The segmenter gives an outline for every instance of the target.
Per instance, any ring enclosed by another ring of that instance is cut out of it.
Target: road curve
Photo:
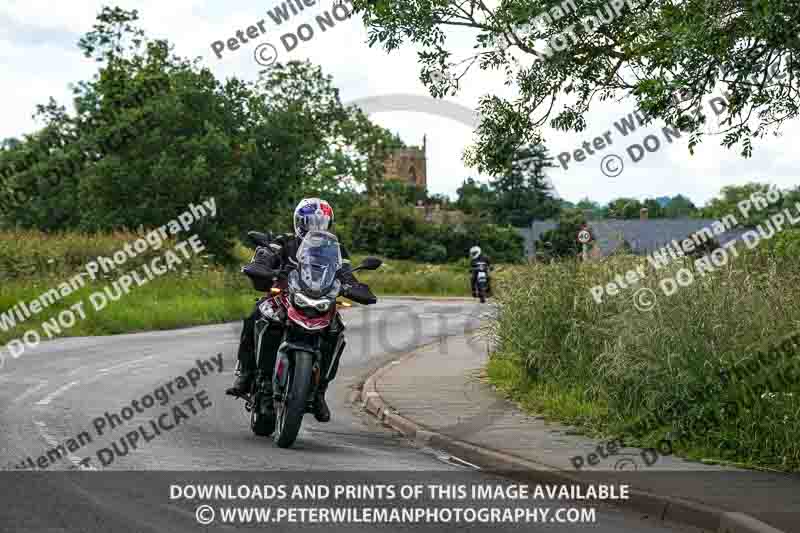
[[[487,307],[460,301],[427,301],[391,299],[370,307],[344,310],[348,343],[335,384],[328,393],[334,420],[323,425],[306,415],[297,443],[291,450],[278,449],[270,439],[253,436],[242,403],[223,394],[232,381],[240,324],[228,324],[150,333],[56,340],[7,361],[0,376],[0,464],[4,504],[0,513],[0,531],[199,531],[192,502],[170,501],[169,486],[183,480],[235,483],[301,479],[313,482],[360,479],[379,484],[408,479],[447,482],[481,483],[496,479],[439,451],[415,447],[375,421],[347,399],[368,373],[411,348],[440,339],[443,358],[447,356],[446,337],[475,329]],[[674,531],[669,527],[620,510],[600,506],[593,531],[612,532]],[[549,531],[581,531],[587,524],[547,524]],[[34,464],[43,456],[46,466],[34,472],[14,469],[19,463]],[[135,450],[126,445],[125,435],[141,427]],[[374,531],[374,525],[349,523],[340,529]],[[465,525],[439,524],[436,530],[463,530]],[[498,526],[471,523],[468,529],[487,530]],[[202,529],[227,530],[243,527],[206,526]],[[501,529],[531,529],[530,523]],[[320,527],[293,523],[293,528]],[[413,526],[399,524],[395,529],[406,530]],[[65,451],[56,458],[53,449]]]

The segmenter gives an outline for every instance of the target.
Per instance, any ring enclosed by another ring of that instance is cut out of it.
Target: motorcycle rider
[[[477,267],[477,263],[485,263],[487,266],[487,295],[491,293],[491,281],[488,276],[488,272],[491,268],[491,264],[489,259],[487,256],[483,255],[480,247],[476,245],[470,248],[469,253],[470,257],[471,275],[471,288],[473,297],[478,297],[477,288],[477,276],[478,272]]]
[[[333,210],[327,201],[316,198],[305,198],[299,202],[294,212],[294,234],[289,233],[281,235],[273,239],[269,246],[261,246],[257,248],[252,262],[243,269],[275,271],[285,267],[294,267],[298,265],[296,254],[303,239],[309,231],[331,231],[334,220]],[[260,314],[258,307],[269,295],[257,300],[253,313],[244,319],[239,348],[236,378],[233,387],[226,390],[226,394],[237,396],[246,396],[250,391],[256,368],[254,329],[256,321]],[[269,322],[262,338],[262,354],[267,357],[264,368],[273,368],[278,350],[283,337],[284,326],[274,322]],[[338,359],[329,379],[321,382],[315,400],[313,413],[317,421],[327,423],[330,419],[330,412],[324,396],[328,386],[335,376],[338,365]],[[342,334],[344,326],[338,314],[325,335],[326,357],[334,357],[333,352],[338,336]],[[348,272],[350,265],[349,255],[342,245],[340,246],[344,273],[341,278],[343,283],[358,284],[353,274]],[[272,403],[268,402],[268,408],[272,408]]]

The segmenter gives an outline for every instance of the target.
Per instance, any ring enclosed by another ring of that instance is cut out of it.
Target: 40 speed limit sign
[[[587,229],[583,228],[578,232],[577,237],[578,242],[582,244],[586,244],[590,242],[592,238],[591,232]]]

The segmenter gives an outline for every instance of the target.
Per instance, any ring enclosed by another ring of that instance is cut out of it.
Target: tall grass
[[[384,262],[377,271],[360,271],[355,274],[361,282],[368,284],[375,294],[392,295],[450,296],[471,296],[469,267],[462,263],[442,265],[434,265],[402,260],[383,259]],[[359,264],[363,256],[357,255],[352,258],[354,267]]]
[[[89,295],[103,289],[124,274],[139,267],[175,245],[173,240],[159,250],[150,250],[108,273],[101,272],[98,278],[27,320],[9,329],[0,326],[0,346],[20,337],[31,329],[43,334],[41,325],[78,302],[84,302],[86,317],[55,336],[80,336],[103,335],[172,328],[239,320],[252,310],[253,299],[261,295],[252,289],[249,280],[236,269],[225,269],[210,262],[205,255],[193,256],[174,271],[156,278],[140,287],[134,286],[128,294],[97,312],[89,302]],[[28,303],[83,270],[86,264],[100,256],[109,257],[140,236],[134,233],[120,233],[92,235],[71,232],[53,235],[34,231],[8,231],[0,233],[0,312],[5,312],[21,301]],[[359,279],[368,284],[377,295],[410,295],[453,296],[470,295],[467,265],[425,265],[408,261],[387,260],[378,271],[358,273]],[[249,261],[253,250],[238,243],[233,252],[242,265]],[[356,256],[352,260],[356,265],[364,256]]]
[[[758,348],[800,328],[800,268],[795,261],[760,248],[732,259],[723,267],[666,297],[657,282],[683,268],[693,268],[688,259],[656,271],[647,265],[648,275],[641,283],[616,296],[606,296],[600,305],[593,300],[589,289],[646,262],[641,258],[620,256],[598,263],[567,262],[519,268],[513,282],[501,286],[501,305],[492,329],[497,349],[488,369],[496,384],[534,409],[574,423],[593,433],[624,436],[647,444],[668,437],[690,457],[714,458],[793,470],[800,469],[800,380],[796,372],[778,386],[776,379],[765,383],[762,376],[753,376],[748,388],[756,393],[747,407],[731,409],[735,370]],[[658,302],[652,310],[638,310],[631,300],[635,291],[644,287],[653,290]],[[793,369],[800,367],[800,354],[794,353],[789,359],[761,372],[776,372],[780,364]]]

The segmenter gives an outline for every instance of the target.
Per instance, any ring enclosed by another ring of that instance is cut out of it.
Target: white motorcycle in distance
[[[485,303],[488,291],[489,283],[489,273],[491,268],[486,262],[477,262],[471,269],[472,272],[477,272],[476,277],[476,292],[481,303]]]

